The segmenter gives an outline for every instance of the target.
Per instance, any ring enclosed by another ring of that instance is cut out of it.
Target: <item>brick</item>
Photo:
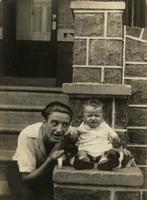
[[[126,80],[125,82],[126,84],[130,84],[132,87],[132,94],[129,101],[130,101],[130,104],[147,104],[147,89],[146,91],[147,85],[147,81],[139,80]]]
[[[73,56],[73,64],[78,65],[85,65],[86,63],[86,40],[82,39],[84,40],[79,39],[75,39],[74,43]]]
[[[100,200],[109,200],[110,198],[110,192],[108,191],[101,191],[94,189],[95,190],[89,189],[84,189],[80,188],[80,185],[78,189],[76,188],[77,189],[71,188],[67,188],[67,189],[63,187],[64,188],[59,188],[57,187],[59,186],[55,187],[55,200],[80,200],[82,199],[87,200],[91,200],[91,199],[95,200],[99,199]]]
[[[107,36],[112,37],[122,37],[123,30],[122,19],[122,14],[120,13],[108,13],[107,22]]]
[[[117,84],[121,84],[122,82],[122,69],[111,69],[105,68],[104,73],[104,83]]]
[[[127,31],[127,35],[128,35],[139,38],[141,30],[141,28],[136,27],[138,28],[127,26],[127,30],[125,31]]]
[[[139,108],[130,107],[129,110],[129,115],[128,126],[147,126],[147,109]]]
[[[142,179],[144,179],[143,184],[141,188],[146,189],[147,189],[147,167],[140,167],[140,169],[142,172],[144,178]]]
[[[141,65],[137,64],[139,65],[126,65],[125,68],[125,76],[129,76],[132,77],[130,76],[134,77],[132,76],[141,77],[147,77],[147,65]]]
[[[123,191],[125,192],[117,192],[115,193],[116,197],[117,200],[140,200],[140,192],[135,192],[125,191],[127,192]]]
[[[89,54],[89,64],[94,65],[122,65],[122,41],[108,40],[95,40],[95,39],[90,41]]]
[[[115,128],[126,128],[128,123],[128,101],[123,99],[124,100],[120,99],[116,99],[115,102]]]
[[[147,130],[145,130],[147,129],[143,130],[133,129],[135,130],[130,129],[128,130],[129,138],[130,143],[143,144],[147,144]]]
[[[82,111],[83,105],[87,100],[93,97],[93,96],[88,95],[90,96],[86,97],[88,96],[84,96],[83,98],[77,98],[79,97],[74,98],[70,98],[70,101],[71,107],[73,111],[73,118],[72,123],[74,126],[78,126],[82,121],[82,117],[83,115]],[[103,98],[98,98],[96,95],[95,98],[96,98],[102,102],[103,102],[104,106],[104,117],[107,122],[107,123],[111,125],[112,108],[112,99],[108,98],[107,99]]]
[[[129,148],[131,152],[134,157],[137,164],[142,165],[147,165],[147,148],[143,147],[128,147],[128,150]]]
[[[87,14],[76,14],[75,17],[75,36],[88,36],[86,37],[95,36],[103,36],[104,34],[104,13],[89,13],[91,14],[85,13]]]
[[[76,170],[72,167],[62,166],[64,167],[60,168],[56,167],[54,170],[53,175],[54,184],[55,183],[60,185],[61,184],[69,185],[67,184],[75,185],[79,185],[100,186],[104,185],[107,186],[138,186],[142,185],[143,181],[143,177],[141,172],[139,168],[135,167],[126,168],[120,169],[115,169],[112,171],[101,171],[96,168],[89,170]]]
[[[100,84],[101,80],[101,69],[99,68],[83,68],[77,67],[79,68],[73,68],[73,82],[93,82],[97,83],[99,82]]]
[[[143,37],[141,37],[145,40],[147,40],[147,26],[144,30]]]
[[[145,43],[131,39],[127,39],[126,44],[126,61],[143,61],[141,62],[145,61],[145,58],[144,57],[147,52],[147,43]]]

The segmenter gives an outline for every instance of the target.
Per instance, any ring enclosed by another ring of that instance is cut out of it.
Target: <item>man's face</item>
[[[59,112],[52,112],[49,116],[47,121],[45,122],[44,133],[46,137],[49,141],[57,143],[61,141],[66,132],[69,127],[70,123],[70,116],[68,114]]]
[[[92,128],[97,128],[95,127],[99,126],[103,119],[103,111],[101,107],[94,108],[96,107],[89,105],[87,106],[85,106],[84,109],[84,115],[83,119],[84,123],[88,125],[88,126]]]

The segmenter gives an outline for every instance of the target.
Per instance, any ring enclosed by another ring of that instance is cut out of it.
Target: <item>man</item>
[[[63,104],[59,102],[54,102],[49,104],[43,109],[42,114],[44,121],[30,125],[22,130],[18,138],[18,145],[16,151],[12,160],[16,160],[18,165],[19,171],[22,176],[22,178],[24,185],[27,189],[27,194],[25,199],[30,200],[28,199],[35,200],[48,200],[53,199],[53,192],[52,173],[57,159],[64,153],[61,147],[63,137],[68,129],[71,121],[72,115],[72,111],[68,106]]]

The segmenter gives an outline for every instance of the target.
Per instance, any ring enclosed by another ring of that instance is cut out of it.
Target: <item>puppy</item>
[[[108,171],[112,171],[113,169],[118,168],[130,167],[135,165],[135,162],[133,157],[130,152],[126,149],[121,148],[119,149],[111,149],[107,151],[102,154],[99,161],[98,162],[97,166],[98,170]]]
[[[73,135],[70,133],[69,133],[65,135],[63,141],[62,148],[64,151],[63,157],[62,155],[57,161],[58,163],[58,167],[61,168],[62,168],[63,164],[65,166],[69,166],[73,165],[74,159],[75,154],[76,156],[77,150],[77,145],[76,147],[77,138],[71,136]]]

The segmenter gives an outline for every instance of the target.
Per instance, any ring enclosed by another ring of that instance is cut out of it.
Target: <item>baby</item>
[[[75,159],[73,164],[74,168],[79,170],[86,169],[91,169],[93,168],[95,163],[98,163],[103,153],[111,149],[113,149],[113,147],[118,147],[120,143],[120,140],[116,132],[104,121],[103,114],[103,103],[102,103],[96,99],[89,99],[83,106],[83,121],[78,128],[78,132],[79,138],[77,144],[78,149],[78,153],[76,154]]]

